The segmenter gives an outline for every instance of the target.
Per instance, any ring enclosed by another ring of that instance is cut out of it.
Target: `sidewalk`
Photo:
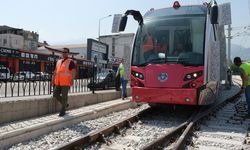
[[[27,120],[10,123],[0,126],[0,149],[14,144],[20,142],[25,141],[32,138],[57,130],[63,127],[83,121],[97,118],[98,117],[105,115],[111,112],[118,111],[134,107],[137,105],[129,100],[131,99],[127,100],[116,99],[116,100],[105,102],[83,107],[76,109],[67,111],[66,115],[62,117],[58,117],[58,113],[54,114]]]
[[[16,97],[0,99],[0,124],[12,121],[16,121],[24,119],[32,118],[33,117],[37,117],[58,112],[60,111],[61,105],[57,101],[52,99],[52,95],[44,95],[42,96],[18,97]],[[102,102],[113,100],[119,98],[121,94],[119,91],[111,90],[106,90],[104,91],[95,91],[95,94],[92,94],[92,92],[79,93],[75,93],[69,94],[68,100],[69,108],[70,109],[74,109],[85,106]],[[128,95],[130,95],[130,89],[128,89]]]

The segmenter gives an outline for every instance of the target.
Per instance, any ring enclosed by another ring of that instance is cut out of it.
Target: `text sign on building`
[[[108,45],[104,43],[97,41],[93,39],[87,39],[87,59],[93,61],[94,61],[95,56],[98,62],[102,62],[106,64],[107,64],[108,58],[107,59],[108,53]]]
[[[91,49],[98,52],[105,53],[106,53],[107,49],[107,46],[99,42],[93,41],[92,42],[92,48]]]
[[[25,52],[21,52],[21,57],[23,58],[27,58],[34,59],[38,60],[38,54],[27,53]]]
[[[123,14],[115,14],[113,20],[112,31],[110,32],[115,33],[119,32],[119,28],[120,22],[122,15]]]
[[[20,57],[20,52],[21,51],[12,49],[0,47],[0,56],[9,57]]]
[[[27,52],[25,52],[18,50],[8,48],[0,47],[0,56],[4,57],[15,58],[22,58],[34,60],[38,60],[51,61],[55,61],[60,58],[58,57],[60,56],[52,55],[46,55],[38,54]]]
[[[219,25],[230,25],[232,23],[231,18],[231,4],[229,3],[224,3],[220,5],[219,6]]]

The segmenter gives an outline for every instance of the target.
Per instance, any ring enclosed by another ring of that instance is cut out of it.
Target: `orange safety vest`
[[[69,70],[69,66],[71,61],[73,60],[69,58],[68,58],[63,62],[62,63],[63,59],[58,60],[56,66],[56,71],[55,69],[56,74],[55,75],[54,84],[57,86],[71,86],[71,84],[73,76],[73,70]]]
[[[144,42],[143,46],[144,52],[146,52],[154,49],[154,42],[152,36],[148,36],[146,41]]]
[[[160,52],[164,52],[164,54],[167,49],[167,46],[164,44],[160,44],[162,43],[158,44],[157,43],[156,50]]]

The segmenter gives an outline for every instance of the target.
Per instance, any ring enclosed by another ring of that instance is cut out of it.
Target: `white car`
[[[13,80],[16,81],[34,81],[35,79],[35,74],[29,71],[20,71],[22,72],[17,72],[14,76]]]
[[[44,72],[35,72],[35,79],[38,80],[50,80],[51,78],[49,74]]]
[[[1,80],[6,81],[10,79],[10,69],[7,67],[0,66],[0,80],[3,81]]]

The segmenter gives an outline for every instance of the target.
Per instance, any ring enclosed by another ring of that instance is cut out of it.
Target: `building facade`
[[[109,64],[110,67],[117,67],[118,65],[121,61],[121,59],[124,59],[126,63],[127,61],[128,63],[130,62],[130,58],[132,46],[134,38],[135,33],[115,33],[115,34],[100,36],[100,41],[109,45],[109,50],[108,54]],[[129,52],[128,50],[129,48]]]
[[[123,58],[124,54],[124,50],[123,52],[124,46],[129,45],[131,48],[134,38],[135,33],[117,33],[115,34],[100,36],[100,41],[109,45],[109,58],[117,57],[119,58]]]
[[[55,52],[47,50],[48,52],[27,51],[23,50],[0,47],[0,66],[6,67],[9,69],[11,74],[13,75],[18,72],[23,71],[29,71],[34,73],[38,72],[42,72],[50,74],[52,74],[55,68],[56,63],[58,59],[60,59],[61,55]],[[79,59],[74,57],[73,59],[76,65],[76,78],[86,78],[91,77],[92,73],[93,62],[83,59]]]
[[[81,59],[87,59],[87,44],[69,44],[67,45],[50,45],[49,47],[53,48],[54,49],[59,49],[68,48],[71,50],[69,51],[75,53],[79,53],[78,55],[74,56],[74,58]],[[40,52],[47,54],[51,54],[51,52],[43,46],[41,47],[40,47],[35,51]],[[60,56],[61,56],[61,54],[57,54]]]
[[[15,49],[30,50],[36,50],[38,46],[39,35],[36,32],[26,31],[22,29],[14,28],[7,26],[0,26],[0,47],[11,48]]]
[[[121,62],[122,58],[124,61],[124,78],[128,80],[130,80],[130,69],[131,57],[132,47],[134,39],[134,33],[117,33],[115,34],[102,36],[100,37],[100,41],[109,45],[109,50],[108,55],[109,61],[108,68],[113,68],[111,69],[117,70],[118,67]]]

